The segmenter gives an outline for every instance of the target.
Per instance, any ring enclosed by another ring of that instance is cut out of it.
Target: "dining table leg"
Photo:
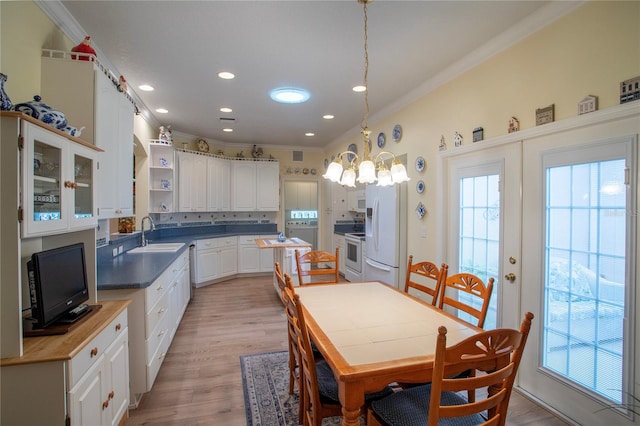
[[[364,390],[360,383],[354,382],[347,382],[339,381],[339,398],[341,402],[343,415],[342,426],[360,426],[360,420],[361,408],[364,404]]]

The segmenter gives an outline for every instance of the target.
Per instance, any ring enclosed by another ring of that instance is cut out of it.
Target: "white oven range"
[[[363,254],[362,252],[365,239],[365,233],[345,233],[345,280],[352,282],[356,282],[363,281]]]

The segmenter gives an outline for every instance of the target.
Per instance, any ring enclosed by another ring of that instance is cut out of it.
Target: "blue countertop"
[[[131,254],[126,251],[138,246],[140,241],[140,233],[120,237],[111,241],[109,245],[97,249],[97,287],[98,291],[121,289],[139,289],[148,287],[177,259],[188,249],[189,245],[200,239],[245,235],[274,235],[278,233],[275,224],[234,226],[225,225],[177,229],[161,229],[151,232],[145,232],[145,236],[151,244],[156,243],[178,242],[186,244],[176,252],[164,253],[139,253]],[[112,257],[112,249],[122,245],[125,253]]]

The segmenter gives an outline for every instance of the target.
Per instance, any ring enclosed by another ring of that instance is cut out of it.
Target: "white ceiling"
[[[66,26],[70,37],[78,43],[84,34],[90,35],[100,58],[106,58],[116,72],[126,77],[130,88],[160,124],[171,124],[174,131],[227,143],[293,146],[303,148],[323,148],[335,141],[356,136],[364,113],[364,95],[353,92],[351,87],[362,83],[364,67],[364,38],[363,7],[356,0],[328,1],[175,1],[61,1],[77,22]],[[479,62],[478,52],[486,56],[495,52],[486,46],[500,44],[504,46],[549,22],[549,1],[419,1],[377,0],[368,5],[370,125],[379,116],[397,109],[434,81],[445,81],[448,72],[461,72],[460,63],[466,57]],[[303,105],[281,105],[269,99],[269,90],[281,86],[298,86],[311,91],[311,99]],[[233,133],[223,133],[220,117],[236,118]],[[224,69],[235,73],[235,80],[221,80],[215,75]],[[157,90],[143,93],[136,87],[144,83],[152,84]],[[233,108],[231,115],[218,112],[223,105]],[[154,111],[162,106],[170,112],[162,115]],[[335,120],[323,120],[323,114],[334,114]],[[305,137],[307,131],[315,133],[316,137]]]

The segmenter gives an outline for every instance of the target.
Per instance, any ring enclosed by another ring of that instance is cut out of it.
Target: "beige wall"
[[[506,134],[510,116],[519,118],[521,129],[535,127],[535,109],[554,104],[556,121],[577,115],[577,104],[587,95],[599,96],[599,110],[619,104],[619,82],[640,75],[640,2],[616,2],[606,1],[588,3],[526,39],[433,91],[397,113],[379,122],[369,124],[373,134],[373,154],[380,152],[375,141],[379,132],[383,131],[387,136],[386,148],[397,154],[407,154],[408,172],[410,177],[407,215],[408,225],[408,253],[423,259],[446,260],[436,258],[435,226],[437,167],[440,138],[443,134],[449,150],[455,149],[452,137],[456,131],[464,135],[464,144],[472,144],[472,129],[482,126],[486,139]],[[345,149],[353,141],[362,149],[361,138],[354,138],[326,152],[328,156]],[[390,142],[394,124],[402,124],[403,136],[399,143]],[[428,214],[420,221],[414,211],[419,201],[426,205]],[[427,164],[425,171],[418,173],[415,168],[415,158],[423,155]],[[423,179],[427,188],[421,195],[415,191],[416,181]],[[427,238],[420,238],[422,227],[426,228]]]

